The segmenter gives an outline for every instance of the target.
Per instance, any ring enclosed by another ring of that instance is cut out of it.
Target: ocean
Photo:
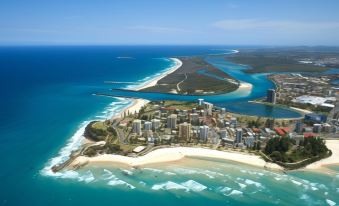
[[[139,85],[172,66],[173,62],[168,57],[200,55],[205,57],[207,61],[241,80],[253,84],[254,88],[251,93],[230,95],[205,98],[233,111],[248,114],[296,117],[297,113],[288,110],[257,105],[253,108],[248,106],[247,100],[264,96],[267,89],[274,87],[265,75],[245,75],[242,71],[245,67],[227,62],[219,56],[208,54],[230,53],[232,48],[211,46],[81,46],[30,47],[0,47],[0,89],[2,97],[0,103],[0,153],[2,165],[0,172],[1,184],[0,205],[91,205],[95,204],[108,205],[148,205],[152,204],[173,205],[242,205],[246,204],[257,205],[328,205],[339,204],[339,167],[333,166],[328,168],[327,173],[320,173],[300,171],[287,172],[287,174],[264,170],[231,162],[202,159],[188,159],[184,161],[138,169],[109,166],[85,168],[75,172],[65,172],[54,176],[47,170],[50,165],[66,158],[70,151],[79,145],[84,127],[90,120],[105,120],[131,103],[128,99],[94,96],[94,92],[109,92],[109,88],[118,87],[126,88]],[[174,98],[158,94],[144,94],[148,99]],[[117,85],[104,84],[105,81],[119,81],[128,83]],[[197,97],[183,97],[183,100],[193,100]]]

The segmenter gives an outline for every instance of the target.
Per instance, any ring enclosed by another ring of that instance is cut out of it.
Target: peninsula
[[[198,99],[194,102],[174,101],[165,100],[157,101],[150,101],[142,99],[132,99],[133,103],[108,121],[94,121],[87,125],[84,134],[85,139],[83,145],[71,154],[68,160],[51,168],[55,172],[65,169],[77,169],[84,166],[102,163],[109,164],[120,164],[132,167],[138,167],[146,165],[179,160],[189,157],[201,157],[228,160],[270,169],[295,169],[307,167],[312,169],[321,167],[322,165],[339,163],[337,149],[338,140],[323,140],[325,136],[330,137],[337,133],[332,130],[336,127],[336,123],[328,124],[321,120],[324,125],[319,126],[319,122],[307,113],[304,117],[282,119],[277,119],[235,114],[202,99]],[[160,75],[138,87],[132,89],[137,92],[150,92],[169,93],[183,95],[214,95],[229,92],[249,86],[236,80],[199,57],[186,57],[184,58],[172,58],[175,65]],[[277,94],[278,90],[270,89],[267,94],[267,104],[275,104],[279,99]],[[325,89],[331,89],[330,83],[327,81]],[[270,77],[281,89],[279,82]]]
[[[240,87],[240,83],[226,73],[208,63],[201,57],[181,57],[179,58],[171,58],[176,61],[176,65],[174,70],[170,70],[159,78],[152,80],[151,84],[138,88],[138,91],[143,92],[150,92],[167,93],[189,95],[212,95],[228,93],[234,91]]]

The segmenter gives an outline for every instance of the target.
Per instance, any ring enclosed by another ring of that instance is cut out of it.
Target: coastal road
[[[181,91],[180,86],[180,84],[184,82],[186,79],[187,81],[188,75],[187,77],[187,73],[185,73],[185,78],[181,81],[178,83],[177,84],[177,91],[180,92]]]

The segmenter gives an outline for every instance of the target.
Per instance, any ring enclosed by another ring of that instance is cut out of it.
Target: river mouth
[[[266,91],[275,87],[272,81],[266,77],[271,73],[249,74],[244,72],[248,67],[244,65],[236,64],[225,60],[224,58],[226,54],[221,55],[207,55],[203,56],[205,61],[231,76],[235,79],[240,82],[241,86],[236,90],[225,94],[209,95],[186,95],[165,93],[151,92],[138,91],[119,89],[113,89],[106,95],[110,96],[132,98],[140,98],[152,101],[170,100],[185,101],[197,101],[197,99],[202,98],[206,101],[210,102],[219,107],[225,107],[228,111],[244,115],[274,118],[301,118],[302,114],[295,110],[279,106],[260,104],[249,102],[266,96]]]

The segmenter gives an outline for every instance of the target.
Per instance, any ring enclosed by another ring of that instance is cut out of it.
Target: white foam
[[[302,183],[298,181],[294,180],[291,180],[291,182],[299,186],[303,184]]]
[[[143,170],[147,170],[155,173],[163,173],[163,170],[151,168],[143,168]]]
[[[199,192],[205,190],[207,187],[206,186],[199,183],[193,180],[188,180],[188,181],[181,183],[181,185],[195,192]]]
[[[232,190],[232,188],[227,187],[223,187],[225,188],[220,189],[220,192],[224,193],[224,194]]]
[[[49,160],[46,165],[39,173],[45,176],[52,176],[57,177],[62,176],[61,172],[54,173],[51,169],[54,165],[60,164],[68,159],[72,151],[77,149],[81,146],[82,142],[84,139],[83,134],[87,125],[88,125],[90,121],[84,121],[79,127],[78,129],[72,136],[68,141],[65,147],[64,147],[59,151],[58,156],[55,157]]]
[[[62,163],[68,159],[72,151],[79,149],[82,144],[83,140],[85,139],[83,136],[86,126],[92,121],[97,121],[104,120],[118,113],[128,106],[133,103],[131,100],[124,98],[114,98],[118,101],[117,102],[113,102],[109,104],[110,105],[106,107],[103,112],[100,113],[103,115],[96,115],[96,119],[85,121],[81,123],[77,130],[66,143],[66,146],[61,149],[56,157],[50,159],[45,166],[40,172],[41,175],[48,176],[61,177],[63,172],[59,172],[55,173],[50,169],[55,165]]]
[[[247,185],[240,183],[237,184],[239,185],[241,189],[243,189],[247,187]]]
[[[115,179],[109,181],[107,184],[111,186],[117,186],[122,185],[126,186],[131,189],[135,189],[135,186],[132,185],[124,181],[117,178],[113,178]]]
[[[278,177],[274,177],[275,180],[280,181],[284,178]]]
[[[257,187],[263,187],[261,183],[248,179],[246,179],[245,182],[246,184],[251,185],[255,185]]]
[[[309,198],[309,196],[305,194],[304,194],[299,198],[303,200],[308,200]]]
[[[317,186],[319,187],[319,188],[324,190],[328,190],[328,188],[323,184],[321,184]]]
[[[115,177],[115,175],[112,175],[114,174],[110,171],[106,169],[104,169],[104,174],[102,176],[103,180],[107,180],[111,179]]]
[[[64,179],[75,179],[79,177],[79,173],[75,171],[71,170],[67,170],[69,171],[66,171],[62,173],[60,173],[60,176],[57,176]]]
[[[171,181],[167,181],[167,182],[159,184],[157,184],[153,185],[151,189],[154,190],[182,190],[189,191],[189,189],[188,188],[184,186]]]
[[[95,180],[95,179],[91,171],[87,171],[84,175],[80,176],[79,176],[78,180],[82,182],[82,181],[88,183],[89,183]]]
[[[191,169],[179,168],[175,168],[174,170],[175,172],[180,174],[191,175],[195,174],[204,175],[211,179],[212,179],[216,178],[212,175],[216,175],[220,174],[223,175],[220,173],[218,173],[207,170]]]
[[[311,189],[314,191],[320,190],[316,187],[312,186]]]
[[[227,195],[229,196],[236,195],[239,196],[237,195],[242,195],[243,193],[243,192],[236,190],[232,190],[232,192]]]
[[[331,200],[327,199],[326,200],[327,204],[331,206],[335,206],[336,204],[337,203]]]
[[[139,184],[143,186],[146,186],[146,183],[142,181],[140,181]]]
[[[129,175],[133,175],[133,172],[129,170],[125,169],[121,170],[126,174]]]

